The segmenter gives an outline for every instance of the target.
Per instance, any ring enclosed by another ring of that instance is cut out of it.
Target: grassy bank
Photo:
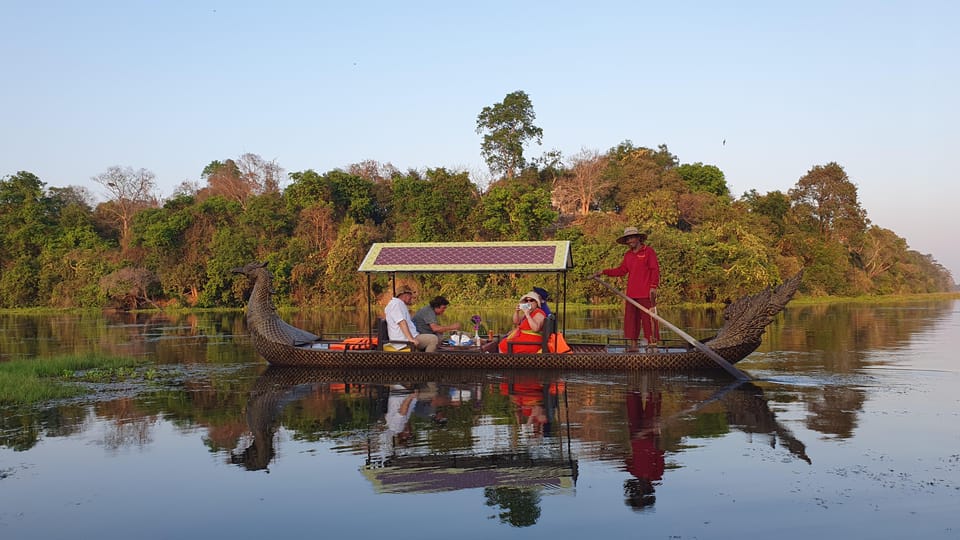
[[[70,382],[98,382],[109,381],[131,376],[135,367],[144,361],[130,358],[104,356],[90,353],[85,355],[73,355],[42,359],[20,359],[0,363],[0,405],[18,404],[27,405],[57,399],[74,397],[88,393],[88,389]]]
[[[907,295],[888,295],[845,297],[821,296],[814,297],[804,296],[799,296],[790,301],[792,305],[815,305],[845,303],[862,303],[873,304],[904,303],[934,300],[941,300],[960,299],[960,293],[956,292],[944,293],[909,294]]]

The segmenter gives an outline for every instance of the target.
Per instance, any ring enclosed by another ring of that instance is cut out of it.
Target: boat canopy
[[[573,267],[569,241],[509,241],[505,242],[429,242],[407,243],[373,243],[357,271],[368,273],[392,273],[399,272],[422,273],[522,273],[545,272],[564,273]]]

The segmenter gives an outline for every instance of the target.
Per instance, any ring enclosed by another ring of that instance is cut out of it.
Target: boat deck
[[[609,344],[591,343],[569,343],[572,354],[582,353],[599,354],[621,354],[628,353],[627,345],[614,343]],[[667,342],[655,347],[640,346],[639,351],[630,351],[629,354],[655,353],[660,354],[669,354],[674,353],[679,354],[689,352],[691,348],[685,344]],[[485,354],[501,354],[496,352],[490,353],[481,350],[478,345],[468,345],[460,346],[441,343],[435,354],[453,353],[462,354],[466,353]],[[310,350],[341,350],[345,347],[343,341],[330,341],[324,340],[296,347],[297,349]],[[357,351],[368,350],[374,350],[369,346],[356,346],[348,349]],[[403,354],[401,351],[395,354]]]

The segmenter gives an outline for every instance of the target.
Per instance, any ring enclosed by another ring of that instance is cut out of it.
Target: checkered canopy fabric
[[[497,272],[564,272],[573,267],[569,241],[528,241],[524,242],[445,242],[423,243],[375,243],[371,247],[357,271],[370,273],[379,272],[474,272],[478,273]]]

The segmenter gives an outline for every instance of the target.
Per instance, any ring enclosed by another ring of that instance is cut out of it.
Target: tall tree
[[[865,231],[868,222],[865,211],[861,208],[858,198],[856,186],[851,182],[843,168],[834,162],[821,166],[815,166],[797,181],[796,187],[790,190],[789,194],[794,204],[793,209],[800,222],[812,222],[819,235],[826,239],[839,241],[842,245],[848,245],[855,236]]]
[[[352,164],[346,168],[348,173],[368,180],[377,183],[385,182],[401,173],[392,163],[381,163],[375,160],[365,160],[358,163]]]
[[[153,172],[142,168],[137,171],[130,167],[111,166],[104,172],[91,179],[105,188],[110,196],[109,200],[101,206],[104,212],[112,217],[120,230],[120,239],[121,247],[124,251],[130,246],[130,230],[135,214],[143,209],[156,206],[158,201],[153,192],[156,186],[155,176]]]
[[[52,218],[56,220],[56,228],[48,237],[39,258],[38,284],[43,304],[53,307],[101,307],[105,299],[99,286],[99,278],[111,270],[109,261],[110,243],[98,235],[93,224],[91,203],[92,197],[86,188],[72,186],[61,188],[53,187],[48,189]]]
[[[590,214],[590,209],[596,207],[600,199],[610,187],[610,181],[602,175],[607,166],[607,157],[602,155],[597,151],[584,148],[570,159],[569,168],[565,174],[559,176],[554,184],[553,195],[554,204],[559,208],[561,213],[567,212],[582,215]]]
[[[512,179],[525,167],[526,163],[523,154],[524,145],[532,140],[541,145],[542,129],[534,125],[535,115],[529,96],[524,92],[519,90],[507,95],[502,102],[483,108],[477,118],[476,132],[483,135],[483,141],[481,145],[481,153],[493,174],[501,174],[507,178]]]
[[[52,230],[54,222],[50,213],[50,201],[45,195],[43,182],[34,174],[22,171],[14,175],[0,180],[0,262],[0,307],[23,307],[37,304],[39,299],[38,280],[39,269],[38,258]]]
[[[790,208],[790,198],[785,194],[778,190],[761,195],[753,188],[742,196],[741,199],[747,206],[750,212],[755,215],[764,218],[766,222],[774,226],[778,236],[782,236],[786,229],[785,218]]]
[[[8,261],[22,256],[35,257],[40,251],[43,240],[53,223],[51,212],[51,200],[46,196],[44,183],[35,175],[24,170],[15,175],[0,179],[0,236],[0,262]]]
[[[252,196],[279,192],[280,181],[284,170],[274,161],[266,161],[261,156],[250,153],[245,153],[235,160],[229,159],[223,162],[216,160],[207,165],[202,172],[202,177],[206,179],[208,186],[206,192],[207,196],[219,195],[231,200],[239,202],[242,208],[246,208],[248,199]]]

